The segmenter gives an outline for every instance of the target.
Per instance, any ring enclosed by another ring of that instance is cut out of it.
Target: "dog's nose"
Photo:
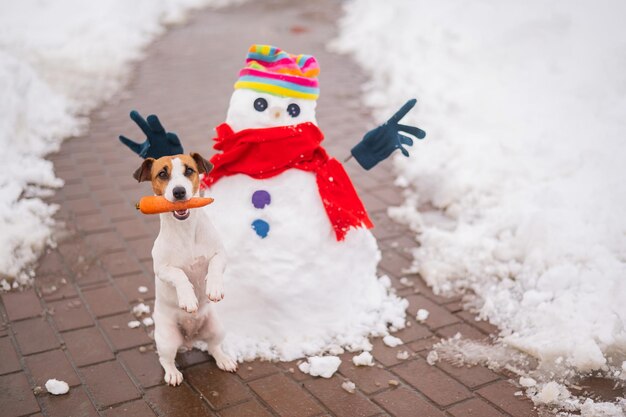
[[[176,200],[181,200],[185,198],[186,194],[186,189],[183,187],[178,186],[173,189],[173,195]]]

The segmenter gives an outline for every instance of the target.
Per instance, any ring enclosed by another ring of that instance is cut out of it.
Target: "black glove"
[[[176,155],[184,153],[182,145],[176,134],[171,132],[166,132],[156,115],[147,116],[147,122],[137,111],[133,110],[130,114],[131,119],[137,124],[148,138],[142,143],[137,143],[124,136],[119,136],[119,140],[144,159],[149,157],[157,159],[163,156]]]
[[[372,168],[377,164],[391,155],[396,149],[400,149],[403,154],[408,158],[409,152],[403,145],[413,146],[413,140],[409,137],[404,135],[403,133],[412,135],[419,139],[423,139],[426,135],[425,131],[413,126],[403,125],[398,123],[416,104],[417,99],[411,99],[404,105],[385,123],[366,133],[362,140],[351,150],[351,154],[364,169],[368,170]]]

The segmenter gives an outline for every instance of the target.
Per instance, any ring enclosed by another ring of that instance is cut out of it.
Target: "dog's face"
[[[213,165],[197,153],[191,153],[189,156],[184,154],[162,157],[158,159],[149,158],[145,159],[141,166],[135,171],[133,175],[138,182],[151,181],[153,190],[156,195],[163,196],[169,201],[173,202],[180,201],[185,201],[197,195],[199,188],[199,174],[211,172]],[[188,218],[190,214],[190,209],[172,212],[174,217],[180,220],[184,220]]]

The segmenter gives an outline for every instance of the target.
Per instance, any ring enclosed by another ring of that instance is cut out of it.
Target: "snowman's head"
[[[277,96],[248,89],[238,89],[232,94],[227,114],[226,121],[235,132],[245,129],[252,129],[294,125],[306,122],[317,124],[315,115],[316,101]]]
[[[231,98],[226,121],[235,132],[245,129],[252,129],[294,125],[306,122],[316,123],[315,112],[317,98],[319,94],[318,79],[319,67],[315,58],[309,55],[291,55],[277,48],[266,45],[252,45],[249,50],[245,67],[240,71],[239,78],[235,85],[235,90]]]

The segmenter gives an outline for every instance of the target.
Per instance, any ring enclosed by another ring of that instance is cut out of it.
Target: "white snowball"
[[[56,379],[49,379],[45,384],[46,390],[51,394],[55,395],[59,395],[66,394],[69,390],[69,385],[65,381],[61,381]]]

